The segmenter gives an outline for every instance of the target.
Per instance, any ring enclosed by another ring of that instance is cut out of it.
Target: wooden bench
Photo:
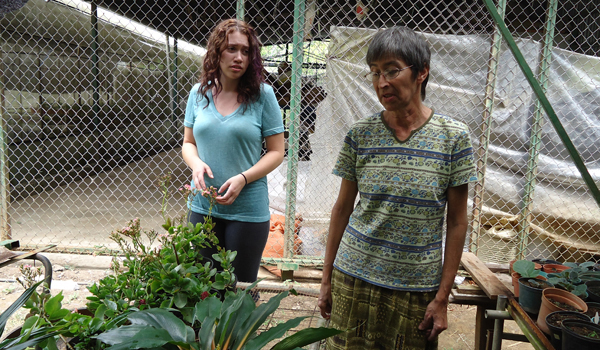
[[[486,317],[486,310],[491,309],[496,310],[498,297],[504,295],[507,299],[507,309],[511,316],[517,323],[529,341],[535,349],[553,349],[552,345],[536,324],[520,306],[514,296],[513,292],[501,282],[498,278],[475,254],[468,252],[463,252],[461,259],[461,265],[471,276],[477,284],[484,292],[486,296],[469,296],[462,297],[454,294],[452,302],[460,304],[468,304],[477,306],[476,320],[475,341],[474,348],[477,350],[485,350],[490,348],[494,328],[495,320]],[[508,334],[503,333],[502,337],[507,339]]]

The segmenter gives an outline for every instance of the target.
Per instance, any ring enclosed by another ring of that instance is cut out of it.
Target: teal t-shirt
[[[262,84],[260,98],[255,102],[248,104],[245,110],[243,105],[229,115],[223,116],[216,110],[211,92],[207,95],[209,104],[198,92],[200,84],[196,84],[192,89],[188,100],[184,122],[184,126],[192,129],[200,159],[210,167],[214,175],[213,179],[205,175],[204,179],[207,186],[213,186],[218,189],[231,177],[249,169],[260,160],[262,148],[262,142],[265,137],[284,132],[283,122],[279,105],[271,86]],[[248,222],[264,222],[270,219],[267,179],[264,177],[245,186],[232,205],[217,205],[212,208],[211,215],[217,218]],[[209,202],[199,194],[191,200],[191,211],[203,214],[208,214]]]

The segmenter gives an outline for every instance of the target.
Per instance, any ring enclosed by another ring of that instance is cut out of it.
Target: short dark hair
[[[368,48],[366,59],[368,65],[375,61],[388,58],[402,59],[408,66],[412,66],[411,68],[413,79],[416,79],[418,74],[425,68],[429,68],[431,55],[428,44],[422,36],[416,33],[412,29],[402,26],[396,26],[382,30],[375,34]],[[421,97],[423,101],[426,95],[425,91],[429,76],[428,74],[421,86]]]

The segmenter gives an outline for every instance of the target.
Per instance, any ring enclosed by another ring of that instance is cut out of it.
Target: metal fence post
[[[93,105],[92,109],[93,113],[93,121],[95,128],[98,128],[100,123],[100,101],[99,90],[100,86],[99,77],[99,61],[98,52],[99,48],[98,37],[99,36],[98,29],[98,14],[96,1],[92,0],[91,5],[91,34],[92,40],[91,44],[92,48],[92,76],[93,98]]]
[[[5,118],[8,116],[6,112],[5,105],[4,62],[4,40],[0,38],[2,40],[0,43],[0,240],[6,240],[11,238],[9,210],[10,200],[10,193],[9,170],[6,151],[8,146],[8,143],[6,137],[6,127]]]
[[[477,151],[478,155],[477,166],[478,176],[479,180],[475,186],[473,202],[473,218],[471,238],[471,251],[477,255],[477,251],[479,247],[479,241],[481,234],[481,213],[483,202],[484,187],[491,127],[495,88],[497,80],[497,75],[502,38],[500,31],[496,28],[494,34],[489,57],[487,70],[486,87],[484,101],[483,122],[481,126],[481,132],[479,149]],[[506,0],[499,0],[498,9],[500,16],[504,17],[506,6]]]
[[[171,70],[172,72],[172,109],[173,111],[172,120],[174,123],[177,119],[179,110],[178,105],[178,46],[178,41],[176,37],[174,37],[173,52],[173,57]]]
[[[236,5],[236,18],[241,21],[244,21],[245,15],[245,1],[243,0],[237,0]]]
[[[294,27],[292,58],[292,67],[291,90],[290,106],[289,137],[286,200],[286,218],[284,236],[284,258],[291,258],[293,255],[293,250],[295,223],[297,180],[299,139],[299,118],[301,110],[301,87],[303,52],[304,30],[304,20],[305,0],[295,0],[294,7]]]
[[[528,237],[530,233],[531,214],[533,207],[533,201],[535,189],[538,166],[538,161],[541,145],[541,137],[543,122],[543,108],[539,99],[536,99],[531,131],[526,174],[526,183],[524,189],[520,219],[519,240],[517,258],[524,259],[528,243]],[[539,64],[539,78],[540,84],[544,93],[547,91],[554,39],[554,31],[556,23],[556,19],[558,0],[550,0],[548,4],[546,20],[544,28],[545,35],[542,44],[542,49]]]

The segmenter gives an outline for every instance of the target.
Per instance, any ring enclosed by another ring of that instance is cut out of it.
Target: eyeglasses
[[[370,78],[372,82],[378,82],[382,74],[385,79],[385,80],[389,82],[389,81],[394,79],[398,76],[400,72],[404,70],[412,67],[412,65],[408,66],[400,69],[396,68],[389,69],[381,73],[371,71],[365,75],[365,78]]]

